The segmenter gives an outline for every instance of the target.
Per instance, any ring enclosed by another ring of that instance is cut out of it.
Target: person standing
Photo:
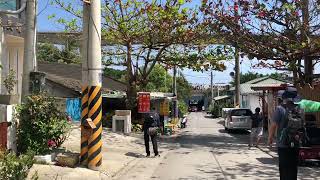
[[[157,132],[160,125],[160,118],[157,112],[156,111],[152,111],[149,113],[147,113],[144,119],[143,127],[144,135],[145,147],[146,153],[146,157],[150,157],[150,149],[149,145],[150,137],[153,146],[153,150],[155,155],[155,157],[159,156],[157,141],[158,132]]]
[[[292,99],[287,96],[286,97],[285,92],[280,96],[283,98],[278,100],[280,105],[276,107],[275,111],[272,118],[272,121],[269,133],[268,142],[269,145],[273,145],[272,144],[274,136],[277,130],[277,136],[276,140],[279,159],[279,164],[280,180],[297,180],[298,166],[298,145],[297,147],[293,141],[287,137],[293,137],[286,134],[293,131],[289,131],[289,124],[291,113],[295,110],[295,106]],[[296,139],[300,137],[292,136]]]
[[[258,145],[260,142],[263,135],[263,117],[260,112],[260,108],[258,106],[255,110],[255,112],[252,116],[252,125],[250,137],[249,147],[253,146],[254,142],[254,138],[255,140],[256,138],[255,147],[258,147]]]

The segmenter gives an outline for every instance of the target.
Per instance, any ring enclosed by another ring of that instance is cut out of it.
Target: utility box
[[[33,93],[39,93],[43,91],[45,86],[45,73],[39,72],[31,72],[30,75],[30,91]]]
[[[132,128],[131,121],[131,111],[129,110],[117,110],[116,109],[115,114],[112,119],[112,131],[115,132],[124,132],[122,133],[127,134],[131,133],[131,126]]]

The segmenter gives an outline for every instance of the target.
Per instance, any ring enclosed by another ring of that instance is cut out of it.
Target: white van
[[[252,112],[250,109],[244,108],[227,108],[224,112],[223,116],[224,120],[224,122],[225,130],[240,129],[246,130],[250,130],[251,129],[252,121],[251,117],[253,113]]]

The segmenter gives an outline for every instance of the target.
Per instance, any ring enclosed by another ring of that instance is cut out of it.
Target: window
[[[247,109],[238,109],[236,110],[232,110],[231,115],[232,116],[251,116],[252,114],[251,110]]]
[[[17,8],[18,1],[16,0],[1,0],[0,3],[0,10],[16,10]]]
[[[242,106],[240,107],[244,108],[248,108],[248,96],[246,95],[242,95],[242,100],[241,104]]]

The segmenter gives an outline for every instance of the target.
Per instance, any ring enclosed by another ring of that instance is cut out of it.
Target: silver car
[[[224,120],[225,118],[225,124],[224,122],[225,130],[240,129],[247,130],[251,129],[252,119],[251,120],[252,112],[250,109],[240,108],[231,108],[233,109],[228,109],[225,113]]]

